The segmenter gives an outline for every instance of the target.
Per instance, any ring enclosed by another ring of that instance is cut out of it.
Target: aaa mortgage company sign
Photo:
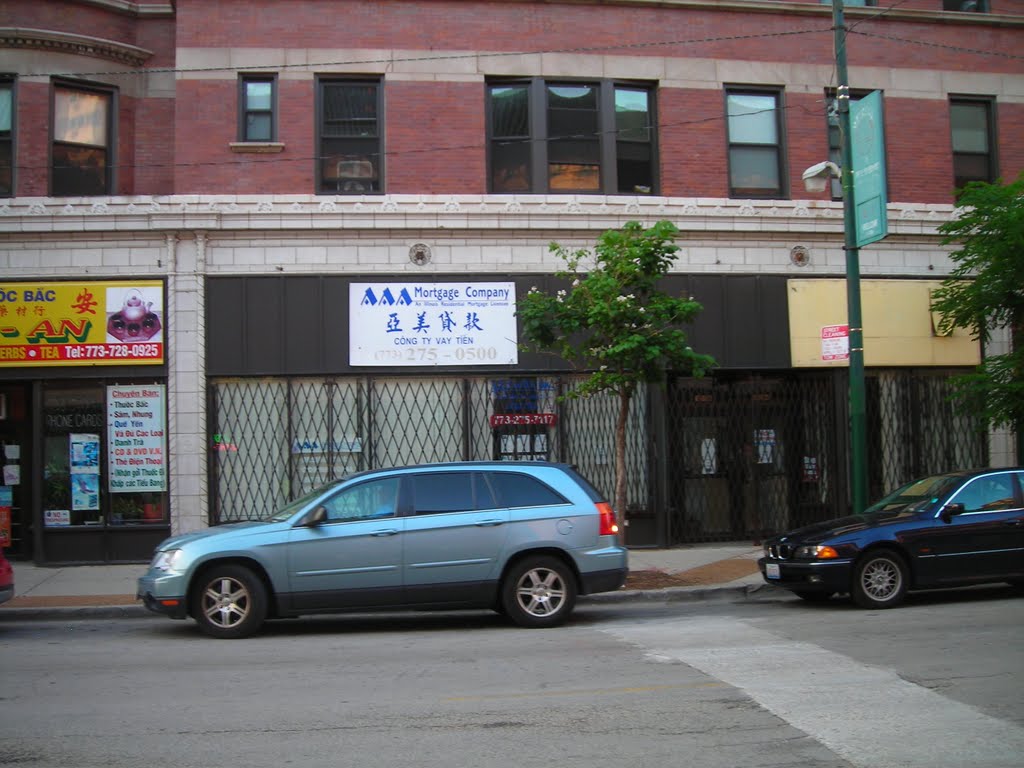
[[[515,285],[510,282],[454,283],[351,283],[349,292],[350,346],[350,364],[354,366],[439,366],[512,365],[518,362]]]

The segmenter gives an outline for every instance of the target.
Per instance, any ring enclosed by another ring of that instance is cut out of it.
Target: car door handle
[[[382,530],[375,531],[370,534],[373,536],[379,537],[396,535],[400,531],[397,529],[380,529]]]
[[[491,527],[501,525],[504,521],[500,519],[489,519],[487,520],[482,520],[475,523],[476,526],[481,527]]]

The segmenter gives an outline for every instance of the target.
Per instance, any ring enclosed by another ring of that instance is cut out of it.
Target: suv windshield
[[[330,488],[336,485],[337,481],[324,485],[287,504],[266,520],[269,522],[281,522],[286,520],[317,497],[321,495]]]

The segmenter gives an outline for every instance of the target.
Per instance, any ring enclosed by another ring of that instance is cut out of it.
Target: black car
[[[953,472],[913,480],[860,514],[810,525],[767,540],[764,547],[765,556],[758,561],[765,582],[788,589],[807,601],[823,601],[838,593],[848,593],[858,605],[867,608],[886,608],[898,605],[909,590],[928,589],[997,582],[1024,585],[1024,467]]]

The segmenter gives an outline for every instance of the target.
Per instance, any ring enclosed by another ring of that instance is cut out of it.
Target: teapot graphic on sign
[[[153,302],[144,302],[141,292],[137,289],[132,289],[126,296],[121,310],[111,315],[108,321],[107,333],[123,342],[149,340],[161,330],[161,325],[158,315],[151,310]]]

